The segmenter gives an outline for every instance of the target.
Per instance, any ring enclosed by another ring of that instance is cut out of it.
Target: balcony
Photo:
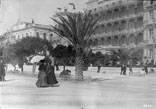
[[[143,22],[145,26],[146,25],[148,24],[148,20],[144,20]]]
[[[144,6],[144,8],[146,8],[150,6],[150,5],[149,1],[145,1]]]
[[[148,24],[153,24],[153,19],[149,19],[148,22]]]
[[[143,26],[141,27],[139,27],[135,30],[138,32],[144,31],[143,30]]]
[[[153,43],[156,44],[156,39],[153,39]]]
[[[154,41],[151,39],[149,41],[148,39],[148,44],[153,44]]]
[[[112,18],[108,18],[107,22],[112,22]]]
[[[129,18],[125,15],[121,18],[125,19]]]
[[[150,19],[148,20],[144,20],[144,25],[150,25],[154,23],[154,19]]]
[[[120,31],[120,34],[127,34],[128,32],[128,31],[124,29],[125,30]]]
[[[154,18],[153,21],[153,23],[156,23],[156,18]]]
[[[114,35],[119,35],[119,31],[116,31],[112,33],[116,34]]]
[[[137,17],[143,16],[144,14],[143,10],[142,12],[137,13],[136,16]]]
[[[129,31],[129,33],[135,33],[136,31],[136,29],[135,28],[131,28]]]
[[[112,32],[110,32],[112,31],[108,32],[108,36],[112,36]]]
[[[132,14],[128,15],[128,18],[132,18],[136,17],[136,14],[134,13],[130,13]]]
[[[149,19],[148,21],[148,25],[153,24],[154,20],[153,22],[153,19]]]
[[[153,4],[150,4],[150,1],[146,1],[144,4],[144,8],[154,7],[152,6],[156,5],[156,1],[153,0]]]
[[[148,45],[155,44],[156,43],[156,39],[147,39],[149,40],[144,40],[144,43]]]

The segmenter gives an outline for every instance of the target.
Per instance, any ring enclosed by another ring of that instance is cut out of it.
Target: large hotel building
[[[95,17],[102,15],[102,17],[99,22],[97,31],[93,34],[90,40],[88,41],[88,45],[97,50],[98,49],[100,50],[108,48],[143,48],[142,53],[144,57],[148,57],[150,59],[154,59],[156,62],[156,1],[154,0],[89,0],[87,3],[87,11],[91,11]]]
[[[52,43],[54,47],[58,45],[59,44],[67,45],[67,42],[61,38],[55,35],[51,30],[51,26],[49,25],[38,24],[34,22],[34,20],[31,21],[33,22],[26,22],[22,21],[19,19],[16,24],[11,27],[3,36],[5,36],[6,40],[0,43],[0,46],[5,46],[7,44],[15,43],[17,41],[23,38],[28,36],[31,37],[39,37],[43,39],[45,39]]]

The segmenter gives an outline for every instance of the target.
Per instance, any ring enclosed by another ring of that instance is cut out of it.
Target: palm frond
[[[58,25],[59,25],[58,27],[52,26],[52,31],[63,38],[64,37],[70,41],[74,47],[84,47],[85,43],[85,40],[88,40],[89,38],[95,30],[97,28],[95,27],[99,19],[99,18],[94,19],[91,14],[89,11],[89,13],[85,13],[83,14],[79,12],[80,13],[69,13],[65,14],[65,16],[59,14],[57,18],[59,19],[59,21],[53,18],[50,18]]]

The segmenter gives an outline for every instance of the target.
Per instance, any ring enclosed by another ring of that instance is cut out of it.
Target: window
[[[36,32],[36,36],[39,37],[39,32]]]
[[[20,35],[18,35],[18,41],[20,39]]]
[[[135,14],[139,13],[138,12],[138,8],[139,7],[135,8]]]
[[[53,34],[50,34],[50,41],[52,41]]]
[[[155,18],[154,17],[153,12],[153,10],[150,10],[149,13],[150,20],[151,19]]]
[[[152,53],[154,53],[152,48],[151,50],[150,48],[150,58],[153,59],[154,55],[153,57],[154,54]]]
[[[154,0],[151,0],[150,3],[150,4],[154,4],[153,3]]]
[[[153,29],[149,29],[149,38],[152,39],[153,39]]]
[[[46,39],[46,33],[43,33],[43,38]]]

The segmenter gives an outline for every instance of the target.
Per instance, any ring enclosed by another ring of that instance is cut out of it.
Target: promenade
[[[152,74],[145,76],[141,77],[137,76],[128,76],[119,75],[120,70],[110,70],[104,74],[104,69],[102,69],[101,73],[98,74],[91,69],[84,73],[84,74],[93,78],[89,81],[78,82],[72,81],[64,81],[58,78],[60,86],[59,87],[37,88],[35,85],[36,80],[36,76],[25,76],[20,74],[7,73],[6,80],[5,82],[0,82],[0,109],[156,109],[156,74]],[[59,73],[60,71],[55,72]]]

